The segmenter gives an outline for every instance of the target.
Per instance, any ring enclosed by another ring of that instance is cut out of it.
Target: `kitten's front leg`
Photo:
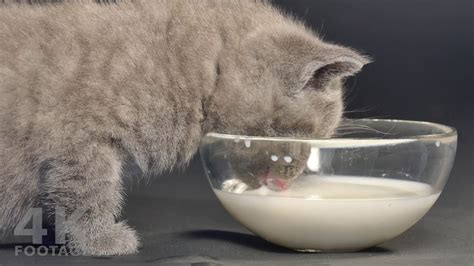
[[[223,182],[222,185],[222,190],[239,194],[243,193],[248,187],[242,180],[235,178],[231,179],[229,179]]]
[[[63,207],[68,215],[73,217],[66,217],[63,232],[55,232],[65,234],[69,245],[74,251],[84,255],[114,255],[136,253],[139,243],[135,231],[123,222],[115,222],[120,215],[122,200],[122,184],[120,176],[121,168],[121,159],[116,151],[106,146],[93,145],[86,147],[76,148],[49,160],[49,168],[45,177],[44,190],[46,197],[46,203],[50,202],[55,207]],[[74,212],[79,217],[74,217]]]

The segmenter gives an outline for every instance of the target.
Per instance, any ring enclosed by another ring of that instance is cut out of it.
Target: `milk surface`
[[[257,190],[246,191],[241,194],[217,190],[213,190],[223,205],[231,215],[253,232],[271,242],[294,249],[309,251],[346,251],[362,249],[384,242],[400,234],[409,228],[425,215],[439,196],[439,192],[433,190],[430,185],[412,181],[406,181],[384,178],[337,176],[326,177],[312,176],[306,176],[300,178],[288,191],[280,192],[275,192],[263,187]]]

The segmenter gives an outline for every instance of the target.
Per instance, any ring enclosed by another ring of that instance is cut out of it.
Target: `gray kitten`
[[[368,60],[353,50],[324,42],[298,21],[282,14],[266,2],[250,1],[138,1],[124,1],[117,5],[98,5],[88,1],[73,1],[65,4],[44,6],[6,5],[0,9],[0,222],[2,231],[9,232],[30,207],[40,206],[47,210],[62,205],[68,215],[79,208],[85,211],[80,219],[67,221],[61,233],[68,236],[70,246],[85,255],[109,255],[135,253],[139,245],[136,232],[123,221],[118,221],[124,199],[121,172],[125,159],[131,157],[145,173],[157,174],[175,167],[186,165],[195,153],[203,135],[211,131],[237,134],[330,137],[339,122],[343,108],[342,78],[356,73]]]

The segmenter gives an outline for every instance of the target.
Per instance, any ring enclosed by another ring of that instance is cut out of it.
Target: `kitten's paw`
[[[73,235],[70,244],[70,248],[76,253],[83,255],[100,256],[119,255],[132,254],[138,252],[139,242],[136,232],[123,222],[112,224],[112,225],[103,231],[99,232],[95,235],[75,237]]]
[[[222,190],[239,194],[244,192],[248,188],[247,184],[243,183],[241,180],[237,179],[228,179],[222,183]]]

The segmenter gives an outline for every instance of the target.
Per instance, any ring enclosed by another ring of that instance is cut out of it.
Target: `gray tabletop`
[[[126,206],[125,216],[131,226],[136,228],[141,235],[143,246],[138,254],[126,256],[102,257],[27,256],[23,254],[15,256],[15,244],[1,244],[0,249],[0,265],[23,264],[40,264],[47,265],[72,263],[109,264],[201,265],[383,265],[473,265],[473,227],[472,144],[463,143],[463,147],[457,157],[451,177],[443,194],[428,214],[412,228],[400,236],[376,247],[355,253],[322,253],[304,254],[273,245],[252,234],[230,217],[217,200],[210,188],[197,157],[187,170],[140,181],[128,181],[129,199]],[[137,175],[132,169],[126,175],[129,179]]]

